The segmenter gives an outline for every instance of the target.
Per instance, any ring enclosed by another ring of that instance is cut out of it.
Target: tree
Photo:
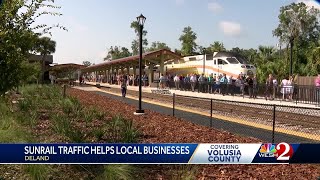
[[[91,62],[89,61],[83,61],[83,65],[89,67],[87,66],[91,66]]]
[[[137,55],[139,52],[139,31],[140,27],[137,21],[133,21],[130,26],[130,27],[135,30],[134,31],[136,35],[136,40],[135,38],[132,42],[131,49],[132,47],[132,55]],[[148,44],[148,42],[146,38],[144,37],[147,35],[147,31],[145,30],[143,30],[142,35],[142,40],[143,38],[142,42],[143,46],[147,46]],[[145,48],[143,48],[143,51],[145,51]]]
[[[107,58],[104,58],[105,61],[109,61],[117,59],[131,56],[131,53],[128,48],[123,47],[119,46],[120,47],[116,46],[115,47],[111,46],[108,51],[108,53],[106,57]]]
[[[44,81],[45,63],[46,56],[51,54],[55,52],[56,50],[56,42],[52,40],[48,37],[41,37],[37,39],[36,44],[36,51],[40,53],[42,55],[41,68],[41,76],[40,81],[43,85]]]
[[[0,9],[0,72],[0,95],[2,95],[15,87],[18,87],[25,78],[23,67],[25,66],[22,64],[27,62],[31,52],[34,51],[35,44],[39,35],[50,33],[50,30],[55,27],[66,30],[64,27],[58,25],[50,26],[50,27],[44,24],[34,25],[38,18],[47,15],[60,16],[60,13],[50,12],[51,9],[60,8],[54,5],[52,0],[32,0],[30,1],[14,0],[9,1],[4,1]],[[49,10],[47,11],[39,11],[43,7]]]
[[[154,51],[162,49],[166,49],[170,50],[172,49],[168,47],[166,43],[161,42],[157,41],[153,42],[152,41],[151,47],[148,48],[147,51]]]
[[[216,41],[212,44],[210,44],[209,50],[210,48],[211,52],[216,52],[225,51],[226,50],[222,42]]]
[[[273,31],[273,35],[279,38],[281,43],[284,43],[288,45],[293,45],[292,49],[293,53],[292,55],[293,59],[293,72],[305,75],[311,73],[305,67],[314,67],[313,65],[308,63],[314,62],[309,58],[312,58],[310,49],[317,47],[319,43],[320,31],[319,19],[320,11],[314,8],[310,8],[303,3],[293,3],[291,4],[280,8],[279,21],[280,22],[277,28]],[[313,76],[317,72],[313,71]],[[289,54],[288,50],[285,54]]]
[[[187,27],[185,27],[183,31],[183,34],[180,36],[179,41],[181,41],[182,45],[181,51],[184,56],[192,55],[196,52],[197,46],[196,42],[197,36],[195,32],[193,32],[191,27],[189,26]]]
[[[313,7],[308,10],[308,7],[302,2],[298,4],[294,3],[280,8],[280,14],[278,17],[280,22],[277,28],[273,31],[273,35],[279,38],[281,43],[289,43],[291,38],[295,39],[299,37],[299,39],[304,39],[309,41],[314,42],[318,40],[320,35],[319,36],[320,26],[317,17],[319,17],[319,10]]]

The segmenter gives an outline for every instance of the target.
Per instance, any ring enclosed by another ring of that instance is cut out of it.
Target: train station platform
[[[244,96],[234,95],[236,96],[226,95],[224,96],[220,94],[216,94],[202,93],[187,91],[183,91],[172,89],[170,89],[171,95],[174,93],[177,95],[186,96],[205,98],[219,100],[223,100],[241,102],[256,103],[261,104],[287,106],[291,106],[309,108],[318,108],[320,111],[320,107],[316,106],[317,105],[311,104],[297,103],[292,101],[268,100],[267,99],[266,101],[264,97],[259,97],[256,99],[251,99],[247,96],[243,97]],[[120,86],[118,85],[114,85],[106,83],[89,82],[85,82],[85,84],[89,85],[93,85],[100,84],[101,87],[117,88],[120,92]],[[148,93],[152,93],[152,90],[157,90],[157,88],[155,87],[143,87],[142,85],[142,91]],[[138,91],[139,91],[139,87],[137,86],[128,86],[127,90]]]

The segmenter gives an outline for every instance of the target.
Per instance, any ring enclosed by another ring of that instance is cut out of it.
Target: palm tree
[[[52,40],[48,37],[41,37],[40,39],[39,37],[36,43],[36,51],[40,53],[42,55],[41,68],[41,76],[40,80],[43,85],[44,82],[44,78],[45,66],[45,62],[46,56],[51,54],[55,52],[56,50],[56,42]]]
[[[210,48],[212,52],[216,52],[225,51],[226,50],[223,43],[218,41],[215,41],[214,43],[210,45]]]

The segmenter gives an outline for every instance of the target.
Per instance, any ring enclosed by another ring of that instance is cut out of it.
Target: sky
[[[83,61],[89,61],[92,63],[101,63],[106,55],[110,46],[119,46],[126,47],[131,51],[131,43],[135,36],[134,30],[130,28],[130,24],[142,13],[147,18],[144,27],[148,32],[147,37],[149,44],[154,41],[159,41],[164,42],[172,49],[181,49],[181,42],[178,40],[184,27],[190,26],[197,35],[197,44],[203,46],[208,46],[215,41],[223,42],[224,46],[228,49],[235,47],[244,48],[256,48],[260,45],[276,46],[278,39],[272,35],[272,31],[278,26],[278,17],[281,6],[288,5],[293,2],[302,1],[309,5],[320,9],[320,5],[315,0],[269,0],[267,1],[255,0],[156,0],[68,0],[56,0],[54,3],[62,8],[54,11],[64,14],[61,16],[45,16],[38,19],[37,23],[44,23],[50,25],[59,24],[66,27],[69,31],[65,31],[58,29],[53,29],[51,38],[57,42],[56,53],[53,54],[55,63],[61,64],[66,63],[73,63],[82,64]]]

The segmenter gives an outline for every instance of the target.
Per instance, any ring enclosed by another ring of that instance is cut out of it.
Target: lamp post
[[[294,38],[292,35],[290,38],[290,76],[294,75],[293,74],[293,46]]]
[[[205,74],[205,68],[206,54],[206,48],[203,48],[203,57],[204,55],[203,60],[203,74]]]
[[[142,78],[142,52],[143,50],[142,45],[143,27],[146,19],[141,13],[141,15],[137,17],[137,21],[139,25],[139,50],[140,54],[139,63],[139,109],[133,114],[138,115],[142,115],[144,114],[144,110],[142,110],[142,104],[141,100],[142,96],[142,82],[141,84]]]

